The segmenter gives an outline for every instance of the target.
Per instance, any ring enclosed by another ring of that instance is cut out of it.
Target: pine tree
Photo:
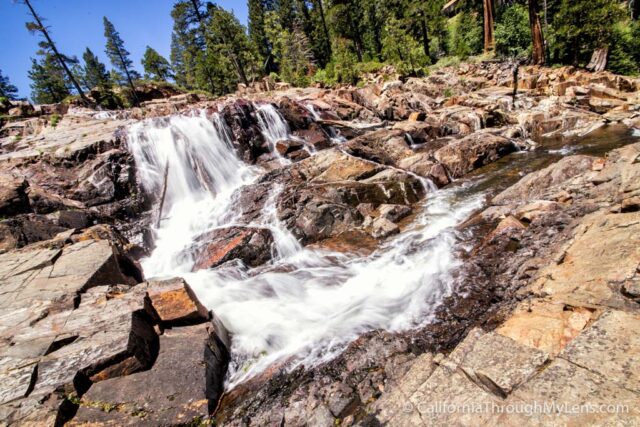
[[[316,25],[316,35],[313,42],[314,48],[313,48],[316,59],[321,67],[324,67],[330,61],[332,53],[331,46],[331,39],[327,25],[324,5],[322,0],[312,0],[314,17],[317,22]]]
[[[147,45],[143,58],[141,62],[144,68],[145,78],[160,81],[168,81],[172,76],[171,64],[155,50],[148,46]]]
[[[130,87],[132,96],[134,101],[136,105],[138,101],[134,84],[133,79],[139,76],[132,68],[132,62],[129,56],[129,52],[125,49],[123,41],[112,23],[105,17],[103,18],[104,30],[104,34],[106,41],[105,52],[109,58],[112,64],[118,72],[126,77],[126,80]]]
[[[309,83],[311,75],[315,69],[314,59],[311,44],[305,33],[299,24],[290,29],[283,28],[280,15],[277,12],[273,11],[265,13],[266,32],[267,38],[271,47],[273,56],[278,66],[280,77],[285,81],[300,86],[304,86]]]
[[[39,61],[32,59],[32,69],[27,73],[32,82],[31,86],[32,92],[31,97],[34,102],[40,104],[48,104],[57,103],[62,101],[71,94],[65,79],[65,73],[56,57],[50,53],[43,53],[43,58]]]
[[[248,84],[248,78],[247,76],[255,64],[255,59],[251,51],[250,43],[245,29],[233,14],[216,5],[209,4],[208,13],[210,20],[207,30],[207,41],[212,44],[212,49],[230,60],[236,73],[238,78],[241,83]],[[218,60],[222,59],[218,56]]]
[[[615,24],[624,18],[625,12],[618,0],[562,0],[558,11],[554,17],[555,40],[555,47],[558,51],[557,56],[563,62],[568,62],[577,65],[587,62],[595,49],[608,47],[613,41]]]
[[[11,100],[17,99],[18,90],[16,86],[11,84],[8,77],[4,76],[0,69],[0,98],[5,98]]]
[[[199,0],[182,0],[175,3],[171,13],[174,23],[173,29],[171,61],[176,73],[177,82],[187,88],[206,90],[213,94],[217,93],[219,88],[214,79],[212,67],[215,66],[207,51],[207,44],[206,25],[203,8]],[[180,75],[178,69],[183,70],[184,74]]]
[[[83,54],[84,68],[84,81],[88,89],[90,90],[97,87],[111,87],[111,80],[109,74],[106,70],[106,66],[100,62],[99,58],[87,47]]]
[[[429,64],[429,58],[425,53],[422,46],[413,38],[396,18],[390,18],[385,27],[385,36],[383,40],[383,53],[386,61],[393,63],[400,72],[416,75],[420,69]]]
[[[82,70],[83,80],[87,88],[91,92],[91,96],[95,99],[97,104],[105,108],[114,109],[120,107],[121,103],[113,91],[113,81],[109,72],[106,71],[106,67],[90,49],[87,47],[83,55],[84,66]]]
[[[544,38],[542,28],[542,26],[539,15],[539,11],[538,0],[528,0],[529,12],[529,19],[531,31],[532,43],[533,48],[532,51],[532,63],[539,65],[543,65],[546,59]]]
[[[72,73],[65,61],[66,57],[59,52],[51,37],[47,28],[43,24],[43,19],[36,13],[29,0],[22,0],[23,4],[25,4],[29,10],[29,12],[34,20],[34,22],[27,22],[26,27],[31,32],[40,32],[45,40],[41,45],[50,50],[52,54],[58,62],[61,68],[73,85],[83,101],[89,105],[90,101],[86,97],[73,73]]]
[[[329,18],[331,27],[336,37],[351,40],[354,47],[359,62],[362,62],[365,54],[364,35],[365,31],[364,24],[365,20],[363,11],[359,0],[333,0],[329,9]]]
[[[263,69],[267,70],[267,66],[271,54],[269,45],[266,37],[264,16],[265,12],[265,6],[263,0],[248,0],[248,32],[250,40],[261,61],[263,64]]]

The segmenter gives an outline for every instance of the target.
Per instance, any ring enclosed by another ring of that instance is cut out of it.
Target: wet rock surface
[[[215,228],[198,238],[184,256],[194,258],[194,271],[241,261],[248,270],[271,264],[275,237],[260,219],[271,214],[302,244],[367,254],[404,228],[437,187],[464,185],[493,164],[515,162],[516,151],[539,150],[545,138],[581,137],[615,122],[637,127],[638,79],[573,69],[521,68],[518,97],[512,98],[509,65],[482,63],[435,71],[430,77],[375,82],[363,88],[280,90],[267,95],[246,90],[242,97],[211,101],[187,94],[174,96],[106,117],[87,111],[19,105],[13,115],[22,117],[3,126],[0,136],[0,423],[22,425],[191,425],[206,422],[235,426],[369,425],[588,424],[616,425],[638,421],[640,392],[637,332],[639,323],[640,145],[632,144],[605,154],[569,155],[514,182],[488,189],[487,206],[458,228],[460,266],[450,285],[455,292],[445,297],[429,321],[407,332],[368,331],[332,359],[316,366],[293,366],[286,360],[225,392],[223,384],[231,358],[231,338],[221,321],[203,306],[185,280],[145,281],[136,259],[152,247],[151,206],[157,195],[145,195],[136,179],[136,166],[127,149],[123,128],[137,120],[200,108],[227,128],[237,156],[265,172],[233,196],[237,210],[233,227]],[[547,400],[579,404],[628,404],[629,412],[529,416],[497,413],[434,412],[430,403],[510,405]],[[271,104],[289,127],[289,137],[270,143],[262,132],[258,108]],[[46,115],[64,114],[55,126]]]
[[[208,268],[216,267],[229,261],[237,259],[249,266],[255,267],[268,261],[271,257],[273,241],[273,237],[269,229],[262,228],[236,227],[215,230],[198,237],[195,241],[199,247],[196,251],[195,262],[193,269],[195,271]]]

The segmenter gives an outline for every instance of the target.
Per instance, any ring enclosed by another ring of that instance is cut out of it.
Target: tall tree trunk
[[[330,35],[327,27],[322,0],[317,0],[317,6],[320,13],[321,20],[325,37],[327,42],[329,57],[331,56],[332,52]]]
[[[631,7],[631,11],[632,19],[637,20],[640,16],[640,0],[631,0],[632,2]]]
[[[493,50],[495,45],[494,32],[493,4],[493,0],[483,0],[484,18],[484,52],[487,53]]]
[[[420,14],[421,30],[422,36],[423,48],[424,52],[427,57],[430,57],[429,38],[428,29],[427,25],[426,18],[423,11],[421,11]]]
[[[533,49],[532,54],[532,62],[537,65],[544,65],[545,61],[545,45],[541,22],[540,20],[538,6],[538,0],[528,0],[529,8],[529,17],[531,32]]]
[[[31,14],[36,21],[41,32],[45,37],[49,45],[53,51],[55,56],[74,86],[83,101],[88,105],[92,104],[89,100],[85,95],[77,81],[67,66],[62,56],[57,49],[53,41],[50,37],[45,27],[42,23],[39,17],[32,6],[29,0],[24,0],[24,4],[26,4],[29,9]]]

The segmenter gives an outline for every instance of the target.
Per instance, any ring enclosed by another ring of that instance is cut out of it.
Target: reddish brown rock
[[[234,259],[240,260],[249,266],[255,267],[271,260],[271,249],[273,242],[273,237],[270,230],[262,228],[240,227],[232,227],[213,230],[199,237],[196,241],[201,245],[196,250],[195,263],[192,271],[215,267]]]
[[[165,324],[178,323],[184,323],[194,321],[204,321],[209,318],[208,310],[202,305],[189,285],[181,278],[167,280],[156,282],[148,282],[149,289],[147,293],[152,308],[154,313],[161,322]]]
[[[476,133],[456,141],[441,148],[434,153],[434,157],[447,168],[453,177],[460,177],[468,173],[477,168],[495,161],[508,154],[516,151],[516,147],[509,139],[486,132],[476,132]]]

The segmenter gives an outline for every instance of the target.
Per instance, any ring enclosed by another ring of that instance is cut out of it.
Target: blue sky
[[[169,54],[172,23],[170,12],[175,0],[32,0],[32,4],[38,13],[47,19],[46,25],[50,26],[51,35],[59,50],[69,55],[81,56],[87,46],[95,53],[110,67],[104,53],[103,16],[107,16],[119,32],[138,70],[142,71],[140,61],[147,45],[151,46],[168,59]],[[39,37],[28,32],[25,27],[25,22],[29,19],[26,6],[17,3],[13,0],[0,0],[0,69],[18,89],[20,97],[29,97],[31,91],[27,74],[31,64],[30,58],[35,56]],[[241,22],[246,25],[247,17],[247,7],[246,0],[220,0],[215,2],[228,10],[233,10]]]

